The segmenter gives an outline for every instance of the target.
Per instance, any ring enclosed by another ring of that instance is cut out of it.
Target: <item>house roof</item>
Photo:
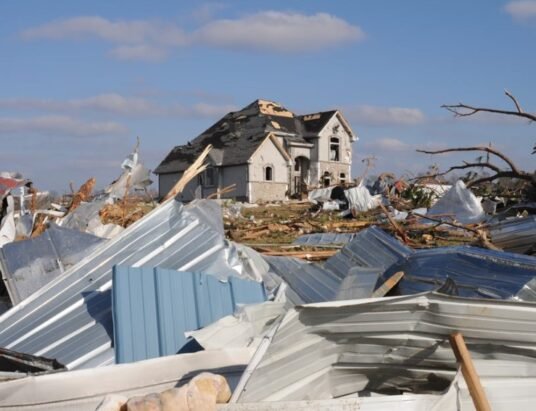
[[[160,174],[184,171],[192,164],[206,146],[210,143],[213,147],[209,156],[210,160],[216,165],[223,166],[245,164],[270,133],[282,136],[289,142],[308,143],[304,136],[323,128],[336,111],[332,111],[306,116],[298,116],[277,103],[266,100],[258,99],[239,111],[229,113],[193,140],[184,145],[174,147],[156,169],[155,173]]]
[[[305,131],[308,133],[314,133],[316,134],[320,132],[337,111],[333,110],[329,111],[311,114],[305,115],[299,117],[303,123]]]

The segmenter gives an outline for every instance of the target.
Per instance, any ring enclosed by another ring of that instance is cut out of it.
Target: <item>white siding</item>
[[[249,170],[249,201],[256,202],[281,201],[285,199],[289,188],[289,166],[286,159],[277,148],[272,141],[268,138],[264,142],[250,159]],[[265,171],[266,167],[272,167],[272,181],[266,181],[265,176]]]
[[[252,167],[250,167],[251,174],[249,175],[250,182],[265,182],[265,166],[271,166],[273,171],[273,182],[278,183],[287,183],[288,185],[289,171],[287,161],[280,152],[271,140],[268,137],[264,142],[250,159],[250,163]]]

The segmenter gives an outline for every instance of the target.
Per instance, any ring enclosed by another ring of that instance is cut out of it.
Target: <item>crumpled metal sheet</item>
[[[231,275],[262,281],[261,270],[251,270],[243,262],[244,257],[234,245],[223,238],[220,233],[204,223],[193,211],[197,208],[207,208],[221,217],[221,210],[218,204],[204,200],[185,206],[173,199],[159,206],[159,207],[129,227],[115,238],[99,246],[89,255],[62,275],[28,298],[24,303],[14,307],[0,317],[0,346],[26,353],[56,358],[70,369],[93,367],[113,363],[114,353],[112,346],[113,333],[111,307],[112,266],[120,264],[136,267],[159,267],[177,270],[201,271],[224,279]]]
[[[16,305],[54,279],[78,262],[104,240],[89,234],[51,224],[47,230],[40,236],[32,239],[15,242],[4,245],[0,250],[0,269],[2,273],[2,278],[8,291],[12,304]]]
[[[430,293],[413,296],[321,303],[297,307],[289,311],[275,332],[268,346],[258,350],[233,397],[240,402],[321,400],[356,395],[418,393],[443,393],[457,377],[457,363],[448,339],[450,334],[457,331],[462,332],[480,378],[494,380],[502,378],[527,388],[526,380],[532,383],[536,380],[536,304],[508,301],[468,299]],[[523,398],[535,398],[534,393],[523,393]]]
[[[386,271],[381,278],[382,283],[397,271],[404,271],[405,275],[393,290],[392,295],[405,295],[434,290],[442,286],[448,278],[455,282],[457,294],[465,297],[503,299],[513,299],[536,275],[536,257],[466,246],[443,247],[419,250],[395,264]],[[528,301],[536,301],[533,297],[526,292],[523,297],[516,297]]]
[[[412,254],[413,250],[404,245],[395,238],[377,227],[374,226],[359,232],[341,251],[327,260],[324,266],[341,278],[345,278],[351,268],[356,266],[370,268],[381,268],[386,269],[401,259],[405,258]]]
[[[513,218],[491,225],[489,228],[491,240],[496,246],[506,251],[526,254],[536,254],[536,214],[521,218]]]
[[[262,303],[245,305],[240,307],[231,315],[224,317],[217,321],[207,326],[197,330],[186,333],[187,337],[196,341],[199,346],[206,350],[237,348],[254,347],[258,344],[259,340],[269,329],[275,320],[286,313],[285,304],[271,301]]]
[[[188,383],[190,379],[201,372],[206,371],[225,376],[232,390],[235,386],[252,355],[252,351],[248,349],[199,351],[193,354],[183,354],[154,359],[128,364],[114,365],[98,369],[80,370],[35,376],[0,383],[0,409],[4,411],[28,411],[59,410],[94,411],[105,397],[111,393],[128,397],[139,396],[162,391]]]
[[[271,270],[279,276],[291,289],[294,292],[286,297],[294,304],[328,301],[336,299],[338,293],[341,285],[342,279],[317,264],[305,262],[299,259],[286,257],[266,256],[265,259],[271,265]]]

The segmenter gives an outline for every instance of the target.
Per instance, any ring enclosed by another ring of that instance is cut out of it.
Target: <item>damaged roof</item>
[[[155,174],[161,174],[184,171],[199,155],[206,146],[210,144],[214,147],[209,157],[215,165],[223,166],[245,164],[271,132],[285,138],[290,143],[308,143],[304,136],[321,130],[337,111],[330,111],[303,116],[298,116],[277,103],[259,99],[250,104],[241,110],[229,113],[196,138],[184,145],[174,147],[171,151],[155,170]]]

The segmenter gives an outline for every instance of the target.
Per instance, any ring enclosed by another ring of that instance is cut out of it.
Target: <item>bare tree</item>
[[[478,107],[461,103],[454,105],[443,105],[440,107],[444,108],[453,113],[458,117],[464,117],[471,116],[479,112],[484,112],[491,113],[514,116],[528,119],[531,122],[536,121],[536,114],[528,113],[523,109],[515,96],[507,90],[503,91],[507,97],[511,99],[515,106],[516,111],[510,110],[505,110],[492,108]],[[536,154],[536,143],[533,148],[532,154]]]
[[[518,179],[529,183],[536,189],[536,174],[526,172],[518,168],[511,159],[491,146],[458,147],[432,151],[426,150],[416,150],[419,152],[429,154],[437,154],[457,152],[480,152],[484,154],[471,162],[464,161],[461,165],[452,166],[446,171],[442,173],[436,173],[434,177],[446,175],[454,170],[473,169],[477,169],[490,171],[492,175],[481,176],[473,175],[467,185],[472,186],[481,183],[494,181],[501,178],[509,178]],[[531,122],[536,121],[536,114],[528,113],[523,109],[514,95],[505,89],[505,94],[514,104],[516,110],[507,110],[474,106],[461,103],[454,105],[442,105],[442,107],[453,113],[458,117],[466,117],[474,115],[480,112],[492,113],[519,117],[527,119]],[[492,162],[492,160],[501,160],[505,165],[500,166]],[[532,154],[536,154],[536,146],[535,144]]]
[[[447,174],[454,170],[458,170],[476,168],[486,169],[495,172],[492,175],[478,178],[472,180],[466,185],[469,187],[473,185],[485,182],[490,182],[503,177],[514,178],[526,181],[536,185],[536,176],[521,170],[515,165],[511,159],[499,151],[491,147],[481,146],[473,147],[459,147],[433,151],[425,150],[417,150],[417,152],[428,154],[439,154],[457,152],[477,151],[486,153],[504,161],[509,169],[504,169],[492,163],[489,156],[483,162],[483,155],[473,162],[468,162],[464,161],[462,165],[453,166],[443,173],[437,173],[432,177],[442,176]]]
[[[507,90],[505,90],[505,95],[510,98],[513,102],[515,106],[516,111],[481,107],[477,107],[461,103],[454,105],[443,105],[440,107],[444,108],[453,113],[458,117],[464,117],[471,116],[479,112],[485,112],[499,114],[508,115],[525,118],[531,122],[536,120],[536,115],[529,113],[525,112],[521,107],[517,99]]]

